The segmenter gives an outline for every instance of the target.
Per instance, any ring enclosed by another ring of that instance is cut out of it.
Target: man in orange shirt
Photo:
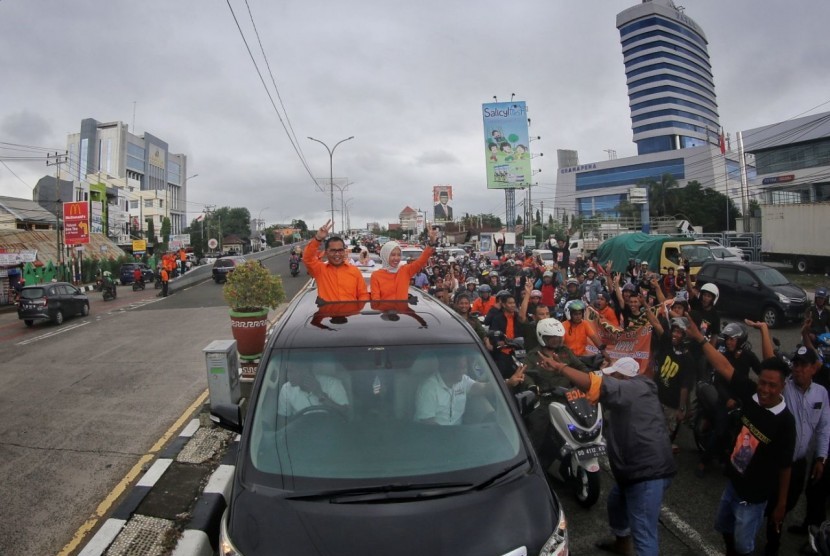
[[[565,305],[565,315],[567,319],[563,324],[565,330],[564,343],[576,356],[581,358],[591,355],[586,348],[589,341],[596,346],[605,359],[608,359],[605,347],[591,324],[584,320],[586,305],[580,300],[574,300]]]
[[[429,243],[417,260],[400,266],[401,256],[401,249],[399,244],[393,240],[384,244],[380,253],[382,264],[382,268],[373,272],[371,276],[371,300],[395,300],[402,301],[407,299],[411,279],[426,264],[433,253],[438,240],[438,230],[434,228],[429,231]]]
[[[328,238],[325,242],[325,252],[328,262],[324,263],[318,259],[317,252],[320,244],[325,239],[333,225],[329,219],[317,232],[305,248],[303,255],[303,261],[309,273],[317,282],[318,297],[327,302],[338,301],[356,301],[369,299],[369,294],[363,277],[359,269],[353,265],[345,263],[347,255],[344,241],[340,237],[334,236]]]
[[[490,310],[495,304],[496,300],[491,296],[492,290],[491,285],[483,284],[478,287],[479,296],[473,303],[471,309],[471,313],[476,313],[483,317],[487,315]]]

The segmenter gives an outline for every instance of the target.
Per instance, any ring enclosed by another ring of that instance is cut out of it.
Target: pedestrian
[[[713,346],[696,324],[690,322],[687,332],[690,339],[700,345],[707,361],[727,382],[735,398],[742,402],[741,428],[734,443],[726,468],[727,484],[723,492],[715,520],[715,529],[723,535],[727,556],[754,553],[756,535],[763,524],[768,502],[773,496],[777,504],[768,510],[768,521],[779,533],[785,516],[796,436],[795,422],[783,395],[789,369],[786,363],[774,356],[761,361],[761,372],[756,384],[736,373],[726,357]]]
[[[657,384],[641,372],[639,364],[631,357],[624,357],[602,370],[602,375],[583,372],[562,361],[557,356],[539,352],[541,368],[565,377],[595,404],[600,402],[614,413],[605,430],[610,466],[616,483],[609,493],[607,505],[609,524],[615,539],[597,543],[598,548],[618,554],[645,556],[659,555],[658,531],[660,510],[664,494],[676,472],[665,420],[653,418],[662,413]]]
[[[161,271],[160,277],[162,285],[162,297],[167,297],[168,293],[169,281],[169,273],[167,269],[163,267]]]

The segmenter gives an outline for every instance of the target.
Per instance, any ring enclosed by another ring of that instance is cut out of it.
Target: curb
[[[191,508],[189,521],[177,541],[173,554],[177,556],[211,556],[218,550],[219,525],[230,495],[239,435],[236,435],[227,448],[218,466],[211,472],[204,489],[194,495],[195,503]],[[156,485],[160,481],[182,451],[201,428],[200,419],[195,417],[159,456],[93,536],[85,545],[77,556],[101,556],[110,549],[134,519],[144,517],[136,512]]]

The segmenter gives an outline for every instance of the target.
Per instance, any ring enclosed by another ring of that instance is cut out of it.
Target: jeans
[[[614,485],[609,494],[607,505],[609,524],[613,534],[620,537],[630,535],[633,541],[635,552],[638,556],[655,556],[659,555],[658,532],[658,520],[664,493],[671,483],[671,478],[666,478],[639,482],[626,486]]]
[[[731,483],[728,481],[721,498],[714,525],[715,530],[724,535],[731,535],[734,539],[734,546],[737,553],[742,554],[750,554],[754,551],[756,534],[764,522],[764,511],[768,502],[751,503],[741,500]]]

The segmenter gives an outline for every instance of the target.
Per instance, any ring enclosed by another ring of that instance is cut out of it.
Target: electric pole
[[[56,166],[55,185],[55,205],[56,227],[56,246],[57,250],[56,257],[57,271],[59,280],[63,281],[63,260],[64,262],[61,223],[61,219],[62,205],[60,187],[60,166],[68,161],[68,151],[62,154],[58,153],[51,153],[47,154],[46,166]]]

